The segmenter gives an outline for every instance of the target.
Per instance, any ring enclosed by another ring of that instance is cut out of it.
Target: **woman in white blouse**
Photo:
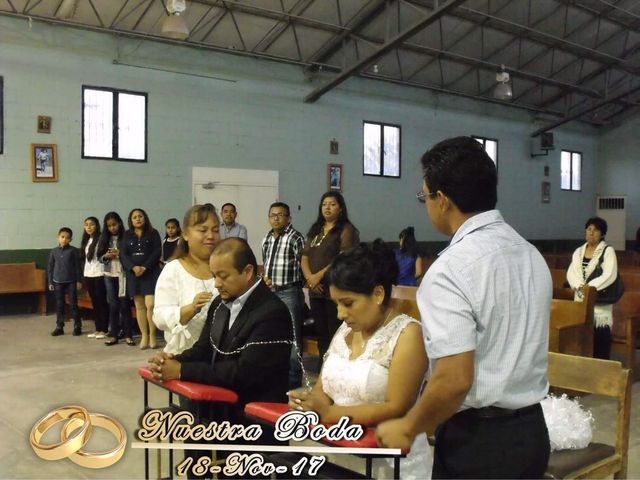
[[[574,251],[567,275],[567,281],[575,293],[575,301],[582,301],[583,294],[582,289],[585,285],[592,286],[599,290],[606,288],[616,280],[617,274],[617,259],[614,248],[606,244],[604,240],[607,230],[607,224],[605,220],[599,217],[594,217],[587,220],[585,227],[586,243]],[[610,355],[611,343],[611,329],[613,321],[612,304],[596,304],[594,311],[594,357],[608,359]],[[601,268],[602,274],[596,270],[597,266]]]
[[[206,320],[208,308],[211,302],[217,295],[212,274],[209,268],[209,258],[219,239],[219,218],[211,205],[194,205],[185,214],[182,234],[177,247],[175,259],[167,263],[161,273],[156,286],[153,321],[159,329],[163,330],[166,343],[164,352],[178,354],[190,348],[198,339]]]

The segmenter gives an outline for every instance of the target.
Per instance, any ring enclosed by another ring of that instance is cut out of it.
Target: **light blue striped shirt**
[[[548,338],[552,283],[549,270],[541,254],[505,222],[497,209],[475,215],[462,224],[447,247],[426,273],[417,293],[417,301],[421,316],[425,344],[432,372],[439,358],[475,350],[475,376],[473,385],[460,409],[494,406],[516,409],[541,401],[548,391],[547,368]]]

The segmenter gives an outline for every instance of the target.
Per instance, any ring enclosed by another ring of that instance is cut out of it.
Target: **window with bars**
[[[487,138],[478,136],[471,136],[481,144],[488,155],[493,161],[497,168],[498,162],[498,139]]]
[[[401,156],[401,129],[399,125],[394,125],[375,122],[363,121],[363,174],[366,175],[390,177],[400,178],[401,168],[400,162]]]
[[[563,150],[561,152],[561,189],[571,191],[581,191],[581,180],[582,158],[582,154],[579,152]]]
[[[147,94],[101,87],[83,86],[83,100],[82,123],[83,127],[82,144],[82,157],[85,158],[143,162],[147,162]]]

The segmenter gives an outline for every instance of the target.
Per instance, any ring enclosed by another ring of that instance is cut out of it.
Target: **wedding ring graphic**
[[[103,452],[86,452],[80,449],[67,457],[73,462],[84,467],[97,469],[107,467],[116,463],[122,456],[125,449],[127,437],[124,427],[117,421],[105,415],[96,413],[90,413],[90,421],[93,427],[99,427],[105,429],[114,435],[118,441],[118,445],[111,450]],[[82,422],[77,418],[72,418],[66,423],[61,432],[62,441],[66,441],[69,437],[69,433],[82,428]]]
[[[73,462],[84,467],[96,469],[108,467],[120,460],[125,450],[127,439],[127,434],[122,424],[109,416],[98,413],[90,413],[84,408],[80,406],[63,406],[49,413],[39,420],[32,429],[30,435],[30,443],[36,455],[46,460],[57,460],[68,458]],[[95,427],[105,429],[115,437],[118,443],[116,447],[110,450],[99,452],[88,452],[82,449],[87,443]],[[60,431],[61,441],[53,444],[42,444],[40,440],[46,432],[56,424],[65,420],[67,421]]]
[[[73,453],[81,449],[87,442],[92,432],[92,427],[88,411],[84,408],[79,406],[64,406],[47,414],[35,424],[30,433],[30,443],[36,455],[46,460],[59,460],[67,457]],[[65,439],[58,443],[44,445],[39,442],[42,436],[54,425],[59,422],[71,418],[76,419],[81,422],[81,427],[75,431],[73,435]]]

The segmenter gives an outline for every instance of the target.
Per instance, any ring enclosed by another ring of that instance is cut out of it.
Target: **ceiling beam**
[[[490,27],[500,31],[514,35],[520,35],[525,34],[527,38],[542,44],[558,48],[578,56],[585,57],[600,63],[613,66],[637,75],[640,74],[640,69],[624,59],[596,50],[584,46],[521,24],[508,20],[480,11],[464,7],[459,7],[452,15],[463,19],[473,23],[477,23],[482,19],[488,19]]]
[[[348,28],[339,33],[330,39],[315,52],[308,60],[312,63],[324,63],[337,51],[343,46],[343,42],[350,36],[357,33],[364,28],[385,9],[387,0],[376,0],[372,3],[368,4],[369,8],[364,8],[349,21],[347,25]],[[317,70],[317,66],[313,65],[308,70]]]
[[[309,103],[314,102],[326,93],[349,78],[354,74],[361,71],[365,67],[371,63],[384,55],[406,40],[425,28],[466,1],[467,0],[449,0],[434,10],[411,27],[402,32],[380,47],[374,52],[368,56],[362,59],[339,75],[324,85],[318,88],[305,97],[304,102]]]
[[[533,132],[530,136],[533,138],[545,132],[553,129],[594,111],[604,106],[622,99],[640,91],[640,85],[635,87],[604,100],[595,104],[590,107],[541,128]]]

